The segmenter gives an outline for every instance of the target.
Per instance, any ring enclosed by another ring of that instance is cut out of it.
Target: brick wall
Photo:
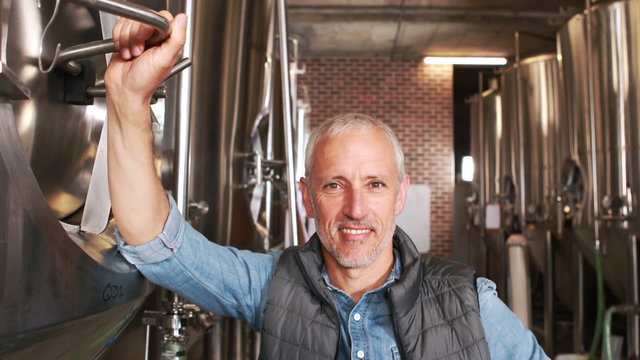
[[[306,74],[299,76],[299,85],[307,87],[311,105],[311,127],[315,126],[322,121],[338,114],[348,112],[359,112],[368,114],[384,121],[397,133],[406,157],[406,169],[414,184],[429,184],[432,192],[431,221],[431,253],[438,256],[451,257],[453,216],[453,190],[454,176],[452,67],[448,65],[425,65],[419,60],[360,59],[345,58],[320,58],[301,61],[306,68]]]

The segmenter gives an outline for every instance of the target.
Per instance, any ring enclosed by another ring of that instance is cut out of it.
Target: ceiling
[[[301,57],[383,57],[397,59],[419,58],[426,55],[451,56],[502,56],[511,57],[515,56],[514,33],[520,31],[520,47],[522,56],[555,50],[555,33],[569,18],[584,8],[584,0],[361,0],[287,0],[289,32],[300,39]]]

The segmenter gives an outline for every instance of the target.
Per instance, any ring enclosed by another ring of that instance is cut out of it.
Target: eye
[[[386,187],[384,186],[386,185],[382,182],[378,181],[375,181],[370,184],[370,186],[375,189]]]
[[[323,186],[325,187],[322,188],[329,190],[336,190],[340,187],[338,183],[329,183]]]

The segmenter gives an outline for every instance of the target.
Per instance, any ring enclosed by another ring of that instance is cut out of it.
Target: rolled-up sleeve
[[[492,360],[530,359],[534,360],[543,359],[549,359],[537,342],[536,338],[531,331],[524,327],[522,323],[516,315],[498,298],[495,283],[485,278],[477,278],[477,285],[481,319],[484,329]]]
[[[185,221],[177,208],[174,200],[169,196],[171,209],[163,230],[157,237],[150,242],[139,246],[127,245],[116,228],[116,239],[121,253],[128,261],[136,266],[150,281],[177,293],[204,308],[224,316],[239,318],[248,322],[256,331],[261,327],[262,308],[275,267],[281,252],[272,252],[268,254],[257,253],[219,245],[208,240]]]
[[[187,225],[179,211],[173,198],[169,196],[170,206],[170,212],[162,232],[152,241],[139,246],[131,246],[124,241],[116,226],[116,238],[120,251],[127,261],[134,265],[158,263],[172,256],[180,247],[184,238],[185,225]]]

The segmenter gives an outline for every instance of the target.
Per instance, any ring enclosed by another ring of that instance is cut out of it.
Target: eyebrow
[[[387,177],[379,175],[369,175],[364,178],[366,180],[375,180],[388,181]],[[351,182],[345,176],[341,175],[335,175],[324,181],[338,180],[342,180],[347,182]]]

